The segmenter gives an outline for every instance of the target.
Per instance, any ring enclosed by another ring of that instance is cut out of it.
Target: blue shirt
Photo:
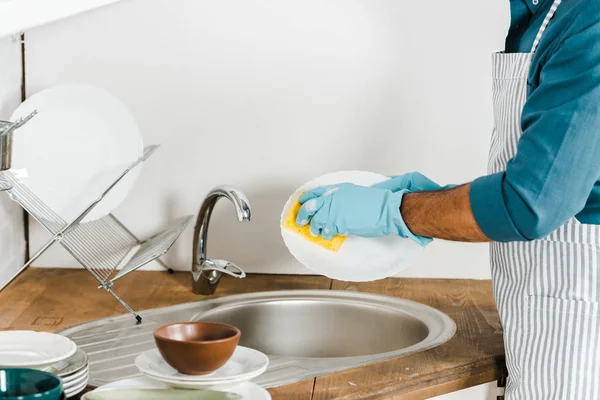
[[[533,59],[528,80],[528,94],[521,121],[523,133],[519,141],[515,157],[509,161],[505,171],[476,179],[471,185],[470,198],[475,219],[484,233],[492,240],[506,242],[543,238],[575,216],[582,223],[600,225],[600,0],[563,0],[544,34]],[[511,0],[511,25],[506,42],[506,52],[530,52],[533,41],[554,0]]]

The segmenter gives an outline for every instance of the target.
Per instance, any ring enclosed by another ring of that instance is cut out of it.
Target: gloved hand
[[[376,237],[394,234],[411,239],[423,246],[431,242],[431,238],[416,236],[408,228],[401,217],[400,208],[403,195],[409,191],[405,189],[394,192],[386,188],[358,186],[350,183],[343,183],[318,188],[300,195],[299,201],[302,205],[296,220],[297,225],[302,226],[309,224],[311,233],[315,236],[322,235],[324,239],[331,240],[335,234],[368,237]]]
[[[445,187],[439,185],[422,174],[418,172],[412,172],[401,175],[392,177],[390,179],[374,185],[372,187],[387,189],[396,192],[406,189],[410,192],[439,190],[453,186],[452,184]]]

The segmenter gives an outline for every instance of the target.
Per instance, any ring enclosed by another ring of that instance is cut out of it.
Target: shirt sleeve
[[[577,24],[578,30],[571,32],[567,31],[561,43],[542,67],[539,86],[530,94],[523,111],[522,122],[523,133],[518,143],[516,156],[509,161],[505,171],[476,179],[471,185],[470,198],[475,219],[484,233],[492,240],[504,242],[530,240],[545,237],[583,209],[596,181],[600,178],[600,17],[600,10],[596,9],[595,14],[583,16],[589,21]]]

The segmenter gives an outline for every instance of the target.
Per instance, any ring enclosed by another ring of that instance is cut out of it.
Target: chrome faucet
[[[193,250],[192,279],[193,277],[192,289],[195,294],[209,295],[214,293],[220,279],[223,274],[227,274],[236,278],[245,278],[246,275],[243,270],[234,264],[225,260],[207,259],[207,239],[209,223],[213,209],[218,200],[223,197],[228,199],[233,203],[239,222],[250,221],[251,217],[251,210],[249,202],[245,195],[236,189],[226,186],[217,186],[209,192],[202,204],[198,215],[194,233]]]

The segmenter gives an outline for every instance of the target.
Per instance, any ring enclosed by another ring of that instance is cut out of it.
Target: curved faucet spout
[[[213,294],[219,281],[223,273],[239,278],[246,277],[241,269],[231,263],[225,261],[219,260],[222,265],[218,268],[215,268],[215,263],[208,259],[207,254],[207,240],[209,224],[213,209],[220,198],[227,198],[233,203],[238,220],[242,222],[251,220],[251,209],[249,201],[243,193],[234,188],[227,186],[217,186],[209,192],[203,202],[198,215],[194,233],[192,274],[193,276],[193,291],[197,294]],[[239,273],[228,271],[227,266],[239,271]]]

